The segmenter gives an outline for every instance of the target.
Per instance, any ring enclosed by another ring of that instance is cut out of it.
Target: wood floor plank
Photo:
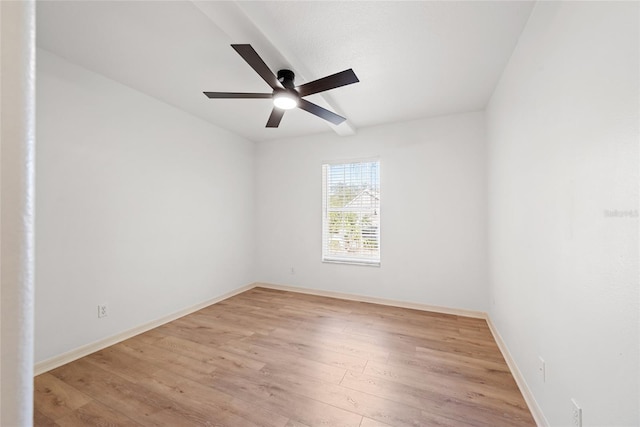
[[[227,405],[231,410],[257,425],[265,427],[281,427],[289,423],[286,417],[272,410],[263,408],[259,406],[255,405],[255,403],[239,398],[235,398]]]
[[[438,373],[432,372],[426,377],[422,371],[405,367],[401,367],[373,362],[368,362],[364,372],[367,376],[388,380],[425,390],[446,390],[449,395],[456,395],[459,389],[470,395],[477,395],[486,396],[517,407],[523,407],[524,402],[518,393],[513,392],[518,390],[516,384],[510,384],[506,387],[501,384],[487,384],[483,377],[465,374],[459,375],[453,375],[449,372],[445,373]]]
[[[385,424],[381,422],[368,418],[364,417],[361,423],[360,427],[392,427],[388,424]]]
[[[277,349],[285,354],[294,355],[345,369],[350,369],[356,371],[362,371],[368,360],[359,357],[336,352],[332,350],[326,349],[321,346],[310,345],[295,341],[285,341],[269,336],[256,337],[248,337],[247,341],[257,345],[269,347]]]
[[[514,393],[519,393],[510,372],[501,368],[487,367],[482,361],[478,361],[478,366],[473,365],[471,360],[458,360],[449,353],[444,352],[440,352],[440,356],[434,356],[430,358],[423,358],[419,357],[414,354],[402,354],[392,353],[387,363],[392,366],[403,367],[407,367],[416,370],[422,371],[426,373],[448,375],[455,378],[465,379],[471,377],[480,382],[508,388],[512,388]]]
[[[115,347],[119,351],[129,354],[163,370],[167,370],[197,381],[209,378],[212,374],[218,368],[214,365],[201,360],[165,350],[159,347],[131,340],[128,340],[121,343],[122,345]]]
[[[53,427],[58,425],[51,419],[47,417],[38,410],[34,408],[34,426],[47,427]]]
[[[286,319],[269,312],[265,312],[260,310],[247,310],[243,311],[232,308],[231,311],[220,314],[216,319],[224,324],[229,323],[246,328],[252,329],[255,334],[269,335],[275,329],[281,327],[289,327],[294,328],[302,322],[292,319]]]
[[[466,418],[465,413],[474,412],[478,423],[490,427],[501,424],[506,417],[510,420],[520,421],[530,416],[527,410],[521,406],[509,405],[498,399],[491,398],[479,393],[470,392],[463,388],[453,387],[445,389],[425,383],[419,388],[396,381],[377,378],[363,374],[348,372],[340,385],[345,387],[382,397],[386,399],[438,415],[444,418],[450,418],[463,423]]]
[[[241,425],[249,427],[255,426],[276,427],[282,427],[287,421],[287,417],[279,415],[275,412],[263,409],[233,396],[212,386],[216,379],[212,378],[198,382],[169,371],[162,371],[153,377],[141,381],[140,385],[165,396],[171,396],[172,400],[179,403],[194,413],[203,414],[198,417],[226,425]]]
[[[253,344],[247,341],[239,341],[223,346],[222,348],[254,359],[258,361],[262,361],[269,360],[268,365],[273,365],[281,367],[285,367],[295,372],[301,372],[321,380],[333,383],[339,383],[346,373],[346,369],[289,354],[285,354],[280,351],[265,347]]]
[[[294,420],[289,420],[285,427],[312,427],[301,423]]]
[[[157,412],[173,408],[173,402],[167,397],[152,393],[124,378],[106,371],[88,361],[83,358],[72,363],[55,369],[50,373],[59,379],[66,382],[79,390],[113,409],[117,408],[118,411],[142,424],[149,425],[149,416]]]
[[[466,426],[482,427],[535,426],[534,421],[484,319],[479,319],[261,288],[255,288],[36,377],[34,389],[34,426],[66,425],[287,427],[347,426],[351,427]]]
[[[100,367],[106,371],[135,383],[141,378],[154,376],[160,369],[158,366],[151,364],[144,360],[135,357],[121,350],[122,346],[114,346],[98,351],[84,358],[85,361]]]
[[[386,362],[389,356],[389,350],[381,347],[362,343],[356,343],[337,333],[310,333],[306,330],[286,330],[278,328],[272,332],[271,337],[287,342],[294,341],[300,344],[312,347],[321,347],[338,353],[356,357],[365,360],[372,360]]]
[[[265,384],[288,390],[305,397],[327,403],[336,407],[400,427],[422,425],[438,426],[451,424],[451,421],[437,414],[423,414],[420,409],[411,407],[400,402],[394,402],[374,394],[363,392],[338,385],[323,383],[304,375],[296,375],[284,370],[264,368],[260,371],[266,377]]]
[[[37,407],[39,413],[54,421],[71,413],[80,407],[91,401],[90,397],[52,375],[47,372],[39,377],[39,381],[34,384],[34,403]]]
[[[362,417],[356,414],[331,405],[327,403],[300,395],[281,385],[274,384],[262,376],[252,379],[241,376],[223,372],[218,374],[212,386],[238,396],[251,399],[257,406],[272,408],[279,413],[289,413],[291,419],[312,426],[319,426],[323,425],[341,427],[358,427]]]
[[[100,427],[104,426],[123,427],[136,427],[141,425],[131,419],[104,405],[95,401],[91,401],[70,414],[61,419],[57,420],[56,425],[63,427],[82,427],[93,426]],[[35,423],[33,425],[39,425]]]
[[[236,370],[237,369],[247,369],[260,370],[265,364],[265,362],[261,362],[245,357],[225,351],[217,347],[199,343],[191,340],[169,335],[154,344],[168,351],[171,351],[207,362],[222,369]]]

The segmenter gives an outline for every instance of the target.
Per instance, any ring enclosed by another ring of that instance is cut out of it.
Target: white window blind
[[[367,162],[324,164],[322,169],[323,173],[323,199],[322,260],[328,262],[337,262],[380,265],[380,165],[378,160]]]

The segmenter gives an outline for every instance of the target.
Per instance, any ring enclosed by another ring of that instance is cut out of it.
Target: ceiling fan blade
[[[222,92],[203,92],[208,98],[217,99],[268,99],[272,98],[272,94],[264,93],[244,93]]]
[[[351,68],[341,72],[300,85],[296,89],[301,97],[325,91],[339,87],[359,82],[359,80]]]
[[[266,127],[271,128],[277,128],[279,125],[282,118],[284,114],[285,110],[274,107],[267,122]]]
[[[347,119],[319,106],[304,99],[299,99],[298,107],[308,112],[326,120],[336,125],[340,124]]]
[[[232,46],[236,51],[262,78],[270,87],[274,89],[283,87],[274,74],[268,67],[250,44],[232,44]]]

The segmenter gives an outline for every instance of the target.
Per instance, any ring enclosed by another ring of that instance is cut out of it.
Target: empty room
[[[517,1],[182,1],[0,1],[1,316],[0,426],[263,426],[267,427],[542,426],[640,426],[639,170],[640,166],[640,2]]]

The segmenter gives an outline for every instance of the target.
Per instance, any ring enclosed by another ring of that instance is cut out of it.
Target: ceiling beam
[[[240,2],[220,1],[206,1],[192,0],[193,4],[223,32],[227,35],[231,43],[250,43],[267,64],[278,67],[274,69],[291,69],[295,70],[296,77],[305,82],[314,80],[311,72],[287,47],[286,41],[281,39],[276,29],[262,17],[252,14]],[[314,102],[323,107],[339,114],[345,116],[330,95],[326,93],[321,93],[314,96]],[[337,126],[329,122],[325,123],[337,134],[341,136],[352,135],[356,133],[356,129],[348,120]]]

